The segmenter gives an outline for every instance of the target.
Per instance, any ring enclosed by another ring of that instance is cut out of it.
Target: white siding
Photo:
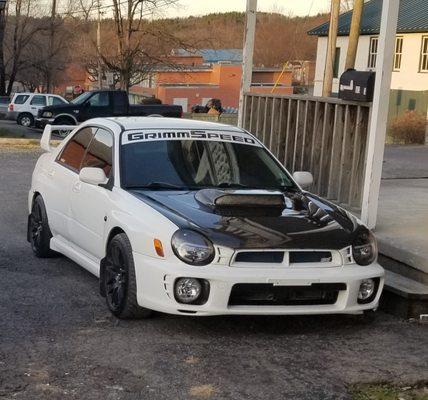
[[[173,98],[173,105],[178,105],[182,106],[183,112],[188,112],[188,98]]]
[[[422,36],[428,35],[428,31],[427,34],[421,34],[417,33],[411,34],[398,34],[403,37],[403,45],[401,65],[400,71],[394,71],[392,75],[391,89],[413,90],[415,91],[424,90],[428,90],[428,73],[423,73],[419,72],[420,53],[421,48]],[[322,92],[322,85],[327,45],[327,37],[319,37],[318,40],[315,77],[314,88],[314,96],[321,96]],[[370,35],[360,36],[356,60],[356,70],[367,70],[370,38]],[[337,40],[337,47],[341,48],[340,62],[339,67],[339,77],[344,71],[344,67],[348,43],[348,37],[344,36],[339,36]],[[337,93],[338,89],[338,79],[333,79],[333,92]]]

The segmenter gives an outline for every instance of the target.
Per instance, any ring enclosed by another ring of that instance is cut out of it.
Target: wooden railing
[[[247,93],[244,98],[243,128],[256,135],[286,167],[291,172],[305,170],[313,173],[314,183],[310,191],[356,211],[360,210],[361,206],[370,110],[370,103],[345,102],[338,99],[306,96],[302,95],[287,95],[283,96]]]

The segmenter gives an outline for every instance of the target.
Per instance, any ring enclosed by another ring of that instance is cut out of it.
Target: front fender
[[[104,247],[106,251],[108,239],[113,229],[118,228],[127,234],[131,244],[133,251],[151,257],[159,257],[154,249],[153,240],[157,239],[161,241],[165,248],[165,257],[167,257],[169,252],[172,256],[172,250],[169,244],[172,234],[179,228],[174,223],[159,212],[143,201],[130,193],[120,188],[114,187],[112,195],[112,206],[105,225],[104,238]]]

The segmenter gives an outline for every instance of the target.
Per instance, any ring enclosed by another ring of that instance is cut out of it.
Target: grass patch
[[[9,138],[0,138],[0,151],[4,152],[20,150],[24,151],[29,150],[33,151],[39,149],[40,149],[40,141],[36,139]]]
[[[400,386],[387,383],[367,384],[358,384],[351,387],[352,400],[428,400],[428,382],[424,382],[414,386]]]

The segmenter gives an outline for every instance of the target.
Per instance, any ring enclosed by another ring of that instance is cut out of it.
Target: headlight
[[[372,263],[376,260],[378,252],[376,240],[372,232],[365,228],[360,230],[354,240],[352,247],[352,251],[353,257],[356,263],[360,265],[368,265]]]
[[[48,111],[44,111],[46,112],[43,112],[42,117],[49,118],[51,118],[53,115],[53,113]]]
[[[172,249],[177,257],[186,263],[193,265],[208,265],[214,258],[215,251],[212,243],[203,235],[195,231],[187,229],[182,229],[175,232],[171,240]]]

